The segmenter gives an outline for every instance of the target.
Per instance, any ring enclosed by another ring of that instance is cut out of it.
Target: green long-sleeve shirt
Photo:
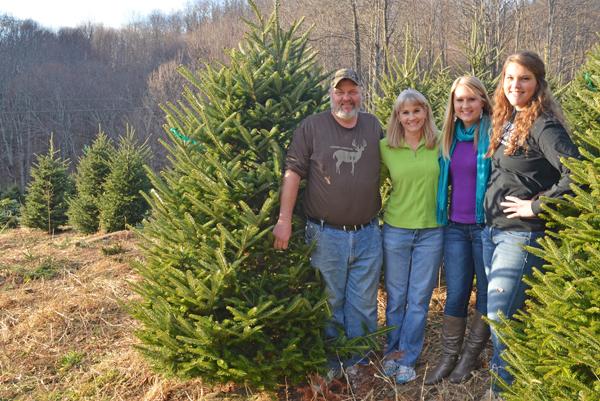
[[[380,148],[382,168],[382,177],[390,177],[392,182],[392,190],[384,212],[384,222],[394,227],[410,229],[418,229],[438,227],[436,219],[436,201],[439,172],[438,147],[428,150],[422,140],[415,151],[405,144],[398,148],[390,148],[387,144],[387,138],[380,140]]]

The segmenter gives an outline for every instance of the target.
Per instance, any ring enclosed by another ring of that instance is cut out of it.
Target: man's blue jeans
[[[536,240],[544,235],[543,231],[532,232],[512,231],[486,226],[483,231],[482,235],[484,263],[488,281],[488,310],[487,317],[493,321],[499,321],[500,311],[506,318],[511,318],[515,312],[523,307],[526,297],[525,291],[528,287],[523,281],[524,277],[531,275],[533,267],[542,268],[544,260],[524,250],[524,246],[539,246]],[[510,386],[514,378],[506,371],[506,362],[502,359],[501,354],[507,347],[500,340],[492,327],[493,354],[491,362],[491,369],[497,372],[498,376]],[[496,393],[502,390],[498,383],[494,382],[492,387]]]
[[[347,337],[352,338],[365,334],[365,327],[371,332],[377,328],[377,294],[382,262],[382,251],[381,232],[376,218],[371,224],[357,231],[347,231],[332,228],[308,221],[306,222],[305,239],[308,244],[315,243],[311,258],[311,265],[319,270],[324,281],[332,314],[332,323],[326,329],[325,335],[329,338],[334,338],[338,336],[337,327],[342,327]]]
[[[447,295],[444,314],[455,317],[467,317],[468,307],[474,276],[476,277],[476,301],[475,308],[483,315],[487,315],[487,288],[488,284],[483,261],[483,252],[481,235],[484,226],[480,224],[465,224],[450,222],[445,228],[444,239],[444,266],[447,290]]]
[[[441,263],[443,243],[443,228],[413,229],[406,229],[398,228],[385,224],[383,230],[385,285],[387,293],[386,326],[394,326],[393,330],[388,333],[386,355],[399,350],[402,354],[398,361],[401,365],[413,367],[422,350],[425,328],[431,295],[436,281],[437,273]]]

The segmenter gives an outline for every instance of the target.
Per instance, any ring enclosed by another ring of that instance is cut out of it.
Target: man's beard
[[[360,108],[355,105],[357,104],[354,104],[352,110],[348,112],[344,111],[342,107],[342,105],[336,105],[332,99],[330,101],[330,106],[332,111],[334,115],[340,119],[345,120],[350,120],[354,118],[358,115],[359,109]]]

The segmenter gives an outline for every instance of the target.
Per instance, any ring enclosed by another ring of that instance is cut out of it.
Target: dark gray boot
[[[442,354],[439,362],[437,366],[427,373],[424,383],[428,385],[435,384],[439,382],[451,373],[457,361],[463,341],[466,324],[466,318],[461,318],[445,315],[444,314],[442,332]]]
[[[470,331],[461,354],[459,361],[449,377],[449,381],[453,383],[460,383],[470,377],[473,370],[478,369],[481,365],[479,356],[484,347],[485,347],[490,336],[490,329],[487,323],[483,320],[480,312],[475,311],[470,326]]]

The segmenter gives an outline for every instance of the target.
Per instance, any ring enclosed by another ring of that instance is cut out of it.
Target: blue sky
[[[44,27],[55,29],[62,27],[74,27],[86,22],[101,23],[106,26],[117,28],[133,20],[147,15],[154,10],[160,10],[166,13],[183,9],[190,0],[0,0],[0,14],[7,14],[18,19],[31,19],[36,21]]]

